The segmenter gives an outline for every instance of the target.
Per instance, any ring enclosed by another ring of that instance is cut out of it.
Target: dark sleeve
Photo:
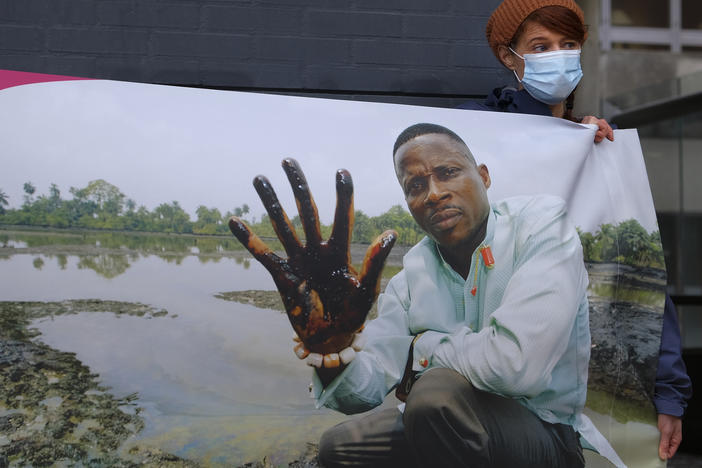
[[[483,102],[473,100],[471,101],[467,101],[460,104],[455,107],[458,109],[471,110],[494,111],[495,109],[489,106]]]
[[[670,296],[666,294],[659,358],[653,400],[657,413],[681,417],[687,406],[687,401],[692,397],[692,385],[682,358],[681,341],[676,311]]]

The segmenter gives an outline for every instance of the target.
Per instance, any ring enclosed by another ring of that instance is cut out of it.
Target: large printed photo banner
[[[310,458],[323,430],[347,418],[330,410],[315,410],[307,392],[311,371],[293,355],[290,326],[269,275],[226,231],[226,213],[241,215],[263,236],[272,235],[265,213],[250,181],[255,175],[266,174],[290,217],[298,212],[279,162],[293,156],[304,170],[324,224],[331,224],[335,206],[334,173],[345,167],[354,178],[356,219],[355,240],[364,242],[385,223],[401,234],[384,272],[387,278],[401,269],[401,255],[422,236],[409,218],[393,169],[392,148],[396,136],[408,125],[425,121],[449,127],[465,140],[478,162],[487,164],[493,182],[487,193],[492,202],[515,195],[554,194],[567,201],[570,218],[579,230],[590,282],[588,290],[592,344],[586,413],[629,467],[665,466],[657,457],[658,431],[651,401],[658,357],[666,277],[658,228],[636,130],[616,130],[614,142],[593,143],[595,128],[546,117],[194,89],[98,80],[25,79],[15,72],[0,71],[0,79],[12,79],[0,92],[2,153],[0,221],[0,347],[2,354],[0,413],[12,423],[0,437],[0,449],[21,464],[48,460],[159,461],[182,458],[207,466],[229,466],[261,461],[284,464]],[[609,466],[603,458],[586,450],[587,466]],[[366,245],[354,245],[351,252],[358,263]],[[169,234],[141,234],[151,229]],[[27,230],[26,224],[49,226]]]

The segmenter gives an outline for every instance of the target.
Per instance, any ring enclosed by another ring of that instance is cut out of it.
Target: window
[[[611,0],[611,24],[614,26],[649,27],[666,28],[670,25],[670,9],[666,0],[656,0],[648,2],[640,0]],[[644,3],[648,3],[644,9],[642,7]]]
[[[702,2],[698,0],[601,0],[601,45],[603,50],[609,50],[613,48],[668,50],[675,52],[694,52],[702,49]]]
[[[682,29],[693,29],[702,30],[702,2],[699,0],[682,0]]]

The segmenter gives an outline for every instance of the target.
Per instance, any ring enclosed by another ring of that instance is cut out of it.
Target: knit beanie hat
[[[584,14],[581,8],[572,0],[504,0],[492,14],[488,21],[486,28],[486,36],[490,47],[498,58],[498,46],[501,44],[508,44],[523,21],[533,12],[538,9],[549,6],[561,6],[567,8],[576,14],[584,25]]]

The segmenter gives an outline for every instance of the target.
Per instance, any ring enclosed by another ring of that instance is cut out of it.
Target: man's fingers
[[[376,238],[367,250],[360,273],[359,278],[362,288],[372,293],[373,297],[369,298],[371,303],[375,299],[379,290],[380,276],[386,260],[398,236],[396,231],[392,230],[388,230]]]
[[[275,279],[282,271],[282,264],[285,262],[271,250],[240,218],[236,217],[231,217],[229,221],[229,228],[234,235],[247,249],[271,274]]]
[[[307,248],[315,248],[321,244],[321,233],[317,208],[311,195],[309,189],[306,179],[297,161],[291,158],[287,158],[283,160],[282,165],[290,183],[295,197],[304,231],[307,239]]]
[[[337,201],[333,229],[329,242],[330,247],[335,250],[340,254],[344,255],[344,260],[349,263],[349,243],[353,226],[354,213],[353,198],[353,185],[350,173],[344,169],[337,170],[336,180]]]
[[[289,257],[299,254],[302,248],[301,244],[290,221],[281,205],[273,188],[268,179],[264,176],[258,176],[254,178],[253,184],[267,211],[274,229]]]

